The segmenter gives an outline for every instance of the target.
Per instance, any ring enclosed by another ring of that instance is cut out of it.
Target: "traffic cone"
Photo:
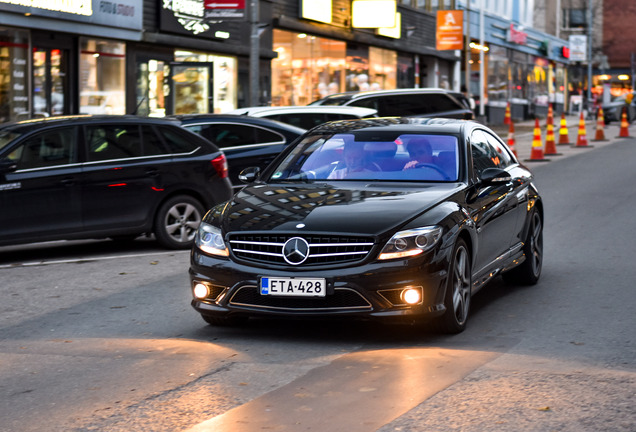
[[[588,142],[586,134],[586,129],[584,115],[583,110],[580,115],[578,134],[577,138],[577,142],[575,146],[574,147],[580,148],[584,148],[591,147]]]
[[[629,125],[627,118],[627,112],[625,106],[622,111],[621,120],[621,125],[619,134],[618,138],[630,138],[628,127]]]
[[[511,120],[510,124],[507,142],[507,144],[510,149],[517,158],[518,156],[515,146],[516,142],[514,135],[515,131],[513,122]]]
[[[592,141],[607,141],[604,134],[604,129],[605,125],[604,118],[604,114],[602,108],[599,108],[597,115],[597,121],[595,139]]]
[[[546,134],[545,151],[544,155],[561,155],[557,152],[554,134],[554,127],[552,106],[550,104],[548,111],[548,115],[546,125],[547,130]]]
[[[506,106],[504,121],[504,124],[508,124],[508,125],[512,123],[511,117],[511,113],[510,102],[508,102]]]
[[[534,137],[533,138],[530,159],[524,160],[528,162],[541,161],[549,161],[549,159],[545,159],[543,151],[540,127],[538,118],[535,119]]]
[[[565,116],[565,113],[563,112],[560,120],[559,139],[558,145],[570,145],[567,124]]]

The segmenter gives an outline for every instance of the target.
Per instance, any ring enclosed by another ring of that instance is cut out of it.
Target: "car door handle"
[[[70,178],[65,178],[60,180],[60,183],[65,186],[72,186],[76,184],[76,181],[74,177],[68,177]]]
[[[151,169],[147,169],[145,172],[146,175],[151,177],[155,177],[159,175],[159,170],[155,168],[150,168]]]

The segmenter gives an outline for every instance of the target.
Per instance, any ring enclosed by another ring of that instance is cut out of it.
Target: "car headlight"
[[[195,243],[197,247],[208,254],[227,257],[229,255],[229,251],[226,246],[220,229],[204,222],[201,222],[197,231],[195,238]]]
[[[380,254],[378,259],[385,260],[410,257],[418,255],[432,248],[440,240],[442,233],[442,228],[437,226],[424,227],[401,231],[395,234],[387,243]]]

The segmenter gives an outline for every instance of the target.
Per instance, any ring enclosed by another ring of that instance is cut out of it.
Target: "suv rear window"
[[[433,94],[422,93],[418,94],[399,94],[370,97],[354,101],[349,105],[378,109],[378,116],[382,117],[387,116],[418,116],[439,113],[461,109],[464,109],[445,94]]]

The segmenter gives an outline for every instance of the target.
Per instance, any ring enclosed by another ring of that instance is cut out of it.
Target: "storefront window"
[[[536,106],[547,106],[549,101],[548,80],[549,72],[549,64],[548,60],[539,57],[535,57],[528,77],[529,89],[529,97]]]
[[[346,78],[345,91],[365,91],[370,89],[369,76],[369,51],[368,47],[355,44],[349,42],[346,52]]]
[[[275,106],[304,105],[322,97],[345,90],[346,52],[346,43],[339,41],[303,34],[274,29],[273,34],[273,46],[279,57],[272,60],[272,99],[271,104]]]
[[[221,113],[233,110],[237,108],[237,61],[235,57],[222,56],[213,54],[178,50],[175,53],[175,62],[204,62],[212,64],[212,89],[207,89],[209,81],[204,81],[208,78],[205,73],[197,74],[196,79],[196,83],[191,83],[201,88],[204,92],[212,94],[212,104],[214,113]],[[193,79],[194,75],[190,74]],[[178,97],[177,93],[174,97]]]
[[[489,103],[500,101],[507,101],[508,97],[508,91],[509,73],[508,69],[509,65],[506,48],[490,44],[488,54],[488,68],[487,72],[488,80],[488,90],[487,94]]]
[[[528,58],[527,54],[516,51],[513,51],[511,65],[511,83],[512,87],[511,96],[514,99],[528,100],[528,80],[529,76],[528,69]]]
[[[136,89],[137,93],[137,101],[136,114],[143,116],[156,117],[162,117],[166,115],[166,98],[170,93],[166,78],[169,76],[169,66],[167,62],[156,60],[148,60],[150,61],[139,62],[137,66],[137,76],[138,80]]]
[[[28,32],[0,27],[0,122],[16,120],[28,118],[29,114],[28,79],[28,54],[29,50],[28,37]]]
[[[82,38],[80,44],[80,114],[125,114],[125,43],[96,39]]]
[[[369,90],[375,90],[396,89],[397,79],[396,75],[397,71],[397,53],[394,51],[373,47],[369,47],[369,84]]]
[[[567,78],[566,72],[567,70],[565,66],[558,63],[555,68],[555,90],[555,102],[558,104],[564,104],[565,98],[565,92],[566,88]]]

